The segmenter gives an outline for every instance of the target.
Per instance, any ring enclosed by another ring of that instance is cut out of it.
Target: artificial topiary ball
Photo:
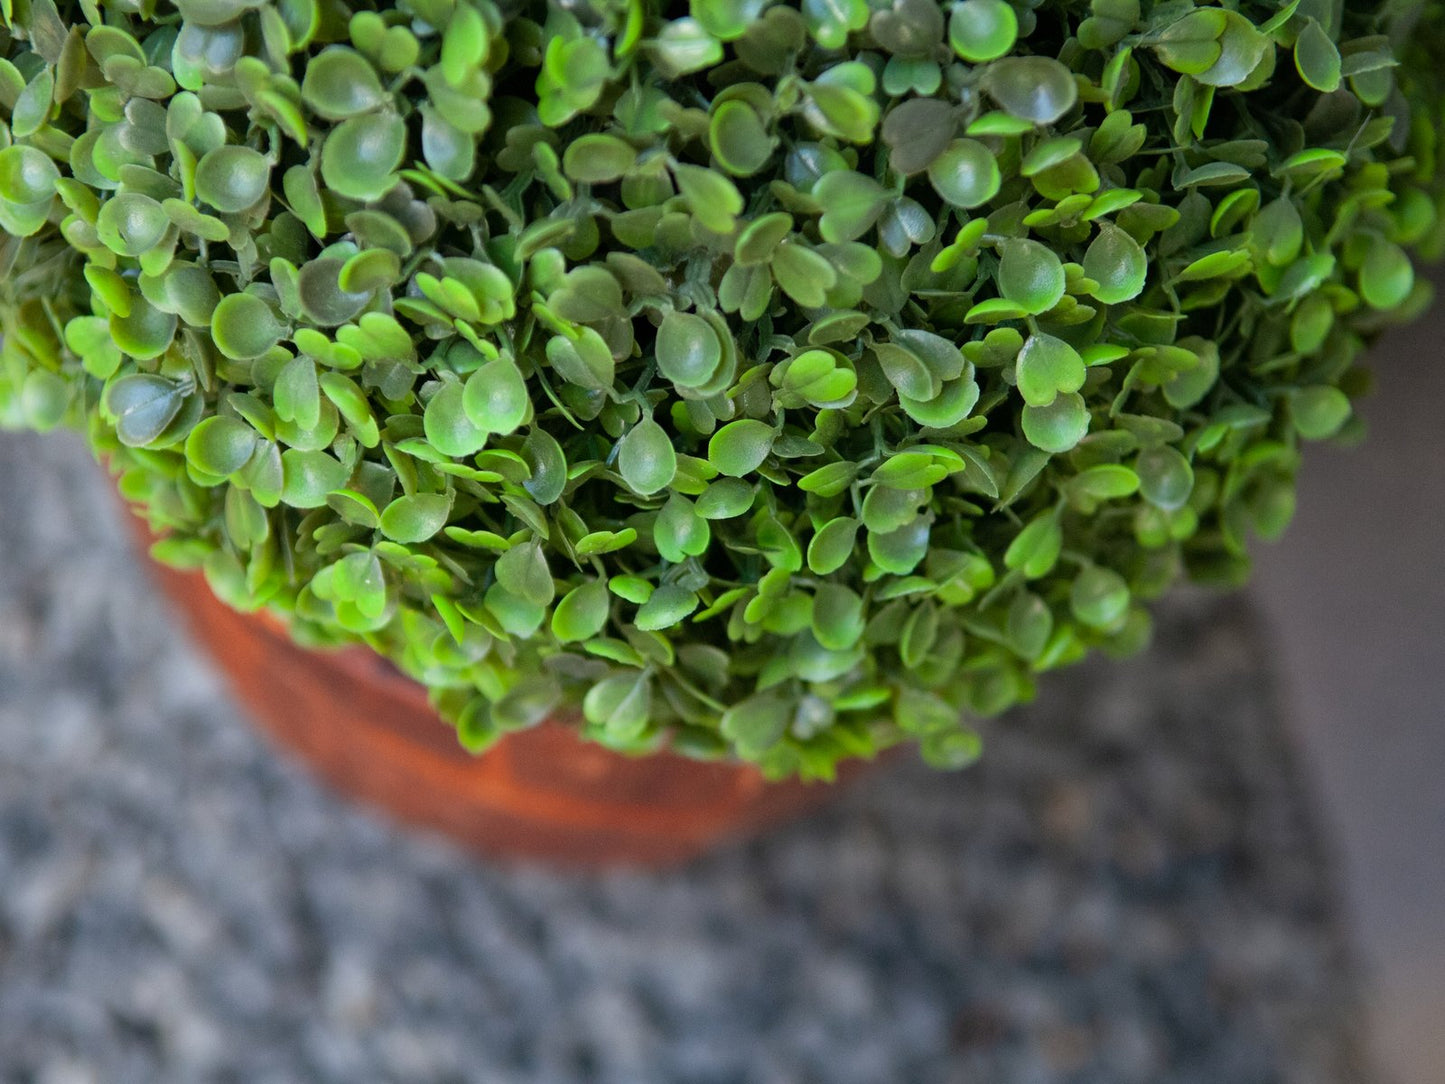
[[[376,9],[342,0],[5,0],[2,59],[0,420],[40,428],[79,423],[163,539],[157,556],[204,570],[215,591],[237,607],[276,609],[305,643],[367,642],[425,684],[470,749],[559,714],[610,748],[749,758],[773,775],[830,776],[837,761],[915,739],[934,764],[962,765],[978,751],[970,722],[1030,697],[1038,675],[1100,648],[1128,652],[1145,642],[1148,601],[1180,574],[1234,584],[1246,574],[1246,537],[1277,535],[1289,520],[1300,441],[1351,432],[1359,350],[1384,323],[1427,303],[1405,250],[1441,248],[1435,138],[1441,122],[1438,0],[1092,0],[690,0],[406,0]]]

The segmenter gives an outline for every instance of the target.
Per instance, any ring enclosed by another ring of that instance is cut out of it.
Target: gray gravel
[[[1241,601],[1186,597],[1167,608],[1153,652],[1128,664],[1088,664],[1051,683],[1038,703],[990,728],[986,763],[965,775],[936,775],[906,760],[883,768],[821,814],[668,875],[617,873],[598,878],[489,866],[339,802],[261,744],[227,701],[215,675],[186,645],[128,549],[101,476],[74,439],[0,436],[0,1081],[10,1084],[483,1082],[753,1084],[964,1084],[1330,1084],[1359,1081],[1353,985],[1323,851],[1279,719],[1260,631]]]

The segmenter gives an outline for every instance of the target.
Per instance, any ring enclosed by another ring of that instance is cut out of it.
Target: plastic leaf
[[[649,417],[642,420],[623,437],[618,446],[617,458],[619,471],[630,489],[641,496],[647,496],[666,488],[673,480],[677,467],[677,458],[670,439],[664,429]]]
[[[971,63],[982,63],[1003,57],[1013,48],[1019,29],[1017,16],[1012,6],[1003,0],[964,0],[953,8],[948,28],[949,41],[958,56]]]
[[[720,473],[732,477],[741,477],[750,473],[763,463],[770,451],[775,437],[773,429],[765,423],[750,418],[728,423],[716,432],[708,443],[708,458]]]
[[[1078,89],[1070,70],[1057,60],[1042,56],[1011,57],[993,61],[985,71],[983,84],[988,93],[1011,115],[1038,125],[1053,124],[1074,106],[1078,96]]]
[[[530,399],[522,376],[515,363],[506,358],[498,358],[481,366],[468,379],[464,387],[462,405],[467,417],[475,427],[485,432],[505,435],[512,432],[523,423],[531,409]]]
[[[993,198],[1002,186],[1001,173],[994,155],[983,143],[973,139],[960,139],[954,141],[928,165],[929,181],[941,197],[953,206],[966,210],[980,206]]]

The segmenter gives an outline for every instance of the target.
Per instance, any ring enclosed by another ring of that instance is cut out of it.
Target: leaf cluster
[[[978,755],[974,722],[1032,697],[1039,675],[1100,648],[1125,654],[1148,638],[1147,602],[1180,576],[1239,583],[1251,535],[1278,536],[1290,519],[1301,441],[1354,434],[1351,403],[1368,385],[1356,359],[1379,329],[1427,304],[1409,254],[1441,252],[1439,0],[1161,0],[516,0],[327,0],[177,0],[156,6],[86,0],[0,2],[0,424],[81,425],[164,538],[159,556],[203,571],[233,605],[277,610],[308,643],[367,642],[424,683],[469,749],[561,713],[611,749],[745,757],[776,776],[830,777],[838,761],[911,741],[937,766],[960,766]]]

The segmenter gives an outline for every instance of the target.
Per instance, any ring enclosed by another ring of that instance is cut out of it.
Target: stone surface
[[[1352,977],[1337,925],[1328,867],[1276,709],[1267,644],[1240,601],[1183,596],[1162,614],[1155,649],[1130,663],[1094,662],[1048,682],[1038,703],[988,726],[986,761],[963,775],[934,774],[907,760],[881,769],[818,815],[670,874],[583,876],[488,866],[339,802],[260,744],[229,704],[213,671],[190,651],[129,551],[102,477],[73,439],[0,434],[0,1080],[22,1084],[425,1082],[876,1084],[880,1081],[1034,1084],[1338,1084],[1359,1081]]]

